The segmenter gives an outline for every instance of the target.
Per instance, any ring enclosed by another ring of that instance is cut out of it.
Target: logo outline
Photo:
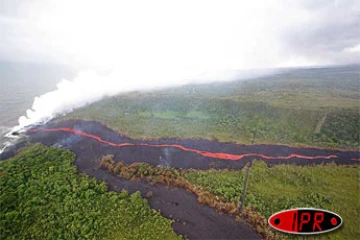
[[[343,225],[343,221],[342,217],[338,214],[334,212],[327,210],[318,208],[304,207],[298,207],[300,208],[295,208],[287,209],[273,213],[268,219],[268,223],[274,230],[285,233],[295,235],[314,235],[326,233],[331,232],[338,229]],[[317,210],[321,212],[326,212],[332,214],[336,216],[342,221],[339,222],[341,223],[336,226],[327,230],[312,232],[297,232],[284,230],[274,227],[270,222],[271,218],[281,213],[289,211],[293,211],[296,210],[308,210],[315,211]]]

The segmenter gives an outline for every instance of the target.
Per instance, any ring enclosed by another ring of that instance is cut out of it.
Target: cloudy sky
[[[140,69],[166,69],[170,72],[174,69],[198,70],[263,68],[358,63],[360,58],[360,4],[358,0],[302,0],[296,1],[276,0],[228,1],[224,0],[214,1],[209,0],[153,1],[89,1],[61,0],[57,1],[45,0],[0,0],[0,60],[7,61],[59,63],[77,66],[104,67],[119,67],[133,71]]]

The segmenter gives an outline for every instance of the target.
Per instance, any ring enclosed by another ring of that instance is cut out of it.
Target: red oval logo
[[[326,210],[311,208],[297,208],[295,209],[291,209],[278,212],[272,215],[268,220],[269,225],[275,229],[282,232],[293,234],[318,234],[332,231],[339,228],[342,224],[342,218],[337,214]]]

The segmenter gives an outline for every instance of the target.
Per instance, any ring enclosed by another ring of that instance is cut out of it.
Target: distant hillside
[[[222,83],[217,83],[198,85],[190,85],[183,87],[169,90],[172,93],[181,93],[192,92],[194,87],[196,88],[196,93],[203,95],[211,94],[231,96],[252,92],[267,90],[287,90],[295,88],[320,88],[322,91],[327,90],[346,90],[359,92],[360,86],[360,65],[351,65],[349,66],[338,67],[318,68],[286,69],[281,69],[276,73],[265,76],[247,80],[241,80]]]
[[[268,143],[343,148],[356,148],[359,144],[360,129],[359,124],[360,114],[359,110],[360,92],[360,65],[338,67],[302,69],[282,69],[278,73],[254,79],[197,85],[191,85],[163,90],[143,93],[135,92],[104,99],[89,106],[75,111],[64,118],[81,118],[97,120],[134,137],[176,137],[218,139],[222,141],[234,141],[247,144],[256,143]]]

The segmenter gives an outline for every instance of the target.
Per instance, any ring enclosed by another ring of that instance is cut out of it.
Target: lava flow
[[[230,160],[235,161],[240,160],[246,157],[256,157],[264,159],[273,160],[286,160],[294,158],[301,159],[311,160],[320,159],[334,159],[339,157],[335,154],[324,156],[308,156],[297,154],[292,154],[285,156],[270,156],[262,154],[257,153],[253,153],[241,154],[239,155],[220,152],[213,152],[203,151],[185,147],[181,145],[177,144],[152,144],[140,143],[136,144],[132,143],[116,143],[105,140],[98,136],[81,131],[70,128],[63,128],[35,128],[27,130],[31,132],[45,131],[46,132],[66,132],[71,133],[85,137],[93,139],[101,143],[109,145],[115,147],[142,146],[157,147],[157,148],[168,147],[176,148],[180,149],[184,151],[191,152],[207,157],[225,160]]]

